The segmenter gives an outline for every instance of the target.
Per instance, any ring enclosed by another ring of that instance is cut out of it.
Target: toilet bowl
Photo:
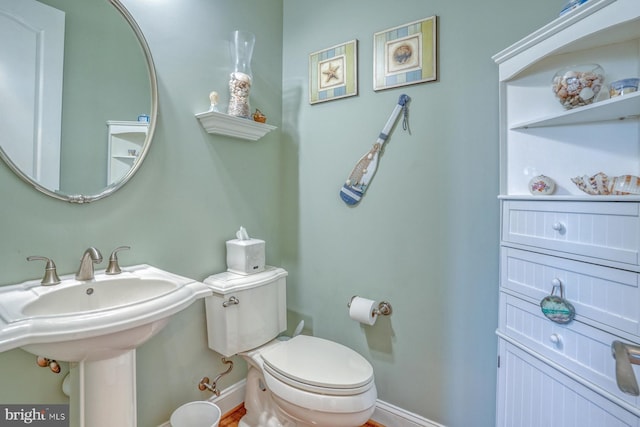
[[[299,335],[287,340],[274,339],[286,329],[285,279],[287,274],[283,269],[268,267],[264,272],[246,276],[227,272],[208,277],[205,281],[213,290],[213,296],[205,298],[209,347],[226,357],[239,353],[247,362],[248,368],[245,401],[246,414],[240,421],[239,427],[358,427],[367,422],[374,412],[377,396],[372,365],[363,357],[346,346],[321,338],[304,335]]]
[[[302,335],[299,335],[287,341],[275,341],[251,352],[242,355],[260,381],[255,385],[248,384],[246,406],[264,397],[263,387],[269,391],[271,400],[278,406],[281,416],[287,420],[294,420],[296,426],[321,426],[344,427],[360,426],[368,420],[374,411],[377,395],[372,368],[368,361],[354,351],[344,346],[324,339]],[[268,404],[268,399],[256,406],[261,408]],[[246,427],[257,427],[261,424],[247,424]]]

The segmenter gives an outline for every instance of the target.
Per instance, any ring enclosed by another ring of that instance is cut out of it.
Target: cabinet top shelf
[[[558,55],[569,52],[595,48],[640,38],[640,3],[636,0],[590,0],[574,10],[560,17],[526,37],[493,56],[493,60],[500,65],[499,74],[499,81],[505,81],[514,78],[524,69],[539,61],[552,55]]]
[[[640,92],[637,92],[597,102],[593,104],[523,122],[515,123],[510,126],[510,130],[518,130],[531,128],[555,126],[570,125],[584,123],[589,123],[627,119],[638,119],[640,116]]]
[[[562,201],[593,202],[640,202],[640,195],[614,195],[592,196],[584,194],[585,195],[551,195],[547,196],[537,195],[503,195],[505,194],[497,196],[499,200],[515,200],[538,201]]]

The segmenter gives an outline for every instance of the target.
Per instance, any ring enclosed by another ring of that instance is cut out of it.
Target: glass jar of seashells
[[[252,82],[251,60],[256,36],[252,33],[244,31],[233,31],[232,36],[231,52],[234,65],[233,73],[231,73],[229,83],[230,99],[227,111],[229,115],[238,117],[249,118],[250,114],[249,94]]]
[[[599,64],[588,64],[586,65],[576,65],[564,68],[555,73],[552,82],[552,90],[564,108],[568,110],[593,103],[601,89],[604,82],[604,70]]]

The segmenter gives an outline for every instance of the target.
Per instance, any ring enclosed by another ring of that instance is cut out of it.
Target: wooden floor
[[[219,427],[238,427],[238,423],[241,418],[246,412],[243,403],[228,413],[224,415],[219,424]],[[378,423],[370,421],[361,427],[386,427]]]

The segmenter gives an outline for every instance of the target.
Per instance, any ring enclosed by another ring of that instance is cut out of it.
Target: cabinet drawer
[[[630,202],[601,202],[523,201],[508,200],[503,202],[503,223],[502,238],[504,242],[526,245],[566,253],[568,257],[572,254],[636,266],[638,262],[640,220],[638,203]]]
[[[631,396],[620,391],[616,383],[615,370],[615,360],[612,355],[611,345],[614,340],[621,340],[616,336],[577,321],[562,326],[545,318],[538,306],[501,292],[500,332],[511,338],[602,389],[637,408],[640,403],[638,397]],[[640,378],[640,367],[633,365],[637,378]]]
[[[554,282],[563,284],[565,298],[574,305],[578,320],[611,330],[624,332],[640,337],[640,302],[639,273],[607,267],[506,247],[501,247],[501,288],[523,295],[537,303],[551,293]]]
[[[501,365],[498,371],[498,394],[497,427],[562,427],[569,426],[592,427],[639,427],[640,418],[616,404],[543,363],[529,354],[500,339],[500,349]]]

